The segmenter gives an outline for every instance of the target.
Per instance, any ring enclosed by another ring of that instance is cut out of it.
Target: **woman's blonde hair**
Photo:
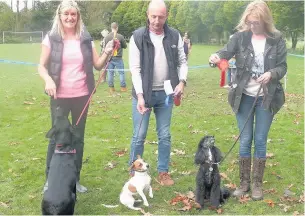
[[[243,13],[238,25],[236,27],[237,30],[241,32],[250,30],[250,28],[246,23],[248,15],[252,15],[258,18],[259,18],[260,22],[263,22],[266,33],[274,33],[279,31],[275,28],[274,23],[271,12],[267,4],[262,0],[256,0],[248,4],[244,12]]]
[[[77,38],[79,39],[81,34],[83,30],[83,27],[84,25],[81,17],[80,10],[77,4],[74,0],[63,0],[58,6],[53,20],[53,24],[51,29],[50,34],[56,34],[56,33],[62,37],[60,38],[64,38],[65,36],[65,34],[63,26],[61,21],[60,16],[63,12],[69,9],[74,8],[77,10],[77,20],[75,32]]]

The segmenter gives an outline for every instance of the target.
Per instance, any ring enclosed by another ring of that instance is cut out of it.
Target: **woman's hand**
[[[260,76],[256,81],[261,84],[267,84],[271,79],[271,72],[266,72]]]
[[[219,54],[214,53],[216,54],[212,54],[209,59],[209,62],[212,63],[216,64],[219,63],[220,59],[221,58],[217,55]]]
[[[55,99],[57,99],[56,92],[56,86],[53,80],[51,78],[47,80],[45,86],[45,91],[47,94]]]

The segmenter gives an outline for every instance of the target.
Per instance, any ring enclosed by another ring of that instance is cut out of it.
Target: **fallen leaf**
[[[155,191],[159,191],[160,189],[160,187],[153,187],[152,190]]]
[[[30,200],[31,199],[33,199],[37,196],[33,195],[29,195]]]
[[[178,211],[189,211],[192,207],[192,205],[190,204],[188,205],[186,205],[182,208],[178,209]]]
[[[179,173],[182,175],[190,175],[191,173],[191,171],[183,171]]]
[[[169,171],[169,174],[172,174],[176,172],[178,170],[176,169],[171,169],[173,170]]]
[[[231,181],[225,173],[220,173],[221,178],[222,178],[231,182]]]
[[[152,214],[148,212],[145,212],[145,210],[141,208],[140,212],[145,216],[152,216]]]
[[[277,204],[282,207],[283,207],[283,211],[285,212],[289,211],[287,210],[292,206],[289,206],[285,204]]]
[[[288,189],[289,189],[294,186],[294,184],[290,184],[288,187]]]
[[[175,152],[171,152],[171,154],[176,155],[185,155],[185,151],[176,149],[172,150]]]
[[[286,197],[282,196],[284,197],[280,197],[280,201],[282,202],[286,202],[284,201],[292,203],[297,203],[298,201],[296,198],[292,197]]]
[[[224,212],[223,209],[220,208],[215,211],[219,214],[222,214]]]
[[[278,180],[279,178],[279,180],[284,178],[282,178],[282,177],[274,172],[271,173],[271,174],[276,176]]]
[[[274,156],[274,154],[272,153],[267,153],[266,156],[266,158],[273,158]]]
[[[116,167],[116,166],[118,163],[113,161],[112,162],[108,162],[104,169],[107,170],[111,170]]]
[[[264,190],[263,192],[267,194],[273,194],[277,192],[274,188],[272,188],[270,189]]]
[[[224,184],[224,186],[230,189],[236,189],[236,184],[234,184],[230,182],[229,184]]]
[[[195,200],[195,196],[194,192],[190,191],[188,192],[187,192],[186,196],[190,199]]]
[[[32,158],[33,161],[42,159],[40,158]]]
[[[194,127],[192,126],[194,125],[189,125],[188,127],[189,129]]]
[[[293,216],[296,216],[300,214],[298,211],[294,211],[293,214]]]
[[[24,101],[24,104],[29,105],[33,105],[35,103],[28,101]]]
[[[127,152],[127,148],[123,149],[125,150],[122,150],[115,152],[115,155],[119,157],[120,157],[124,156]]]
[[[278,162],[274,162],[276,163],[267,163],[267,166],[271,167],[276,166],[280,163]]]
[[[264,200],[264,202],[266,202],[269,206],[273,208],[275,206],[275,202],[274,204],[273,200],[269,199],[268,200]]]
[[[303,202],[304,203],[305,202],[304,195],[300,195],[300,197],[299,202],[302,203]]]
[[[2,202],[0,202],[0,206],[7,208],[9,208],[9,207],[8,203]]]
[[[11,141],[13,142],[9,142],[9,145],[12,146],[22,144],[19,142]]]
[[[245,195],[244,195],[239,198],[239,202],[242,204],[243,204],[247,203],[250,199],[249,195],[247,194]]]

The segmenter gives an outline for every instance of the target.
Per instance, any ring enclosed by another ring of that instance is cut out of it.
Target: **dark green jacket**
[[[266,41],[264,56],[264,72],[271,72],[272,78],[266,86],[268,90],[264,92],[264,100],[263,105],[265,109],[270,109],[273,114],[277,113],[285,102],[285,96],[280,80],[285,76],[287,69],[286,57],[287,53],[285,41],[280,33],[276,33],[272,34],[269,34]],[[254,50],[251,42],[252,34],[251,30],[244,32],[236,32],[225,47],[217,52],[220,57],[228,60],[235,55],[236,61],[236,65],[237,71],[234,83],[238,86],[229,90],[228,101],[235,113],[237,113],[239,108],[243,91],[245,86],[249,80],[252,66],[254,62]]]
[[[117,34],[116,36],[117,38],[120,42],[120,48],[119,46],[117,56],[114,56],[114,58],[122,58],[123,53],[123,49],[126,49],[127,48],[127,44],[124,38],[121,34]],[[114,38],[114,33],[112,32],[108,34],[105,38],[105,39],[103,50],[105,48],[106,44],[110,41],[114,39],[113,36]]]
[[[48,68],[48,72],[50,76],[53,80],[58,88],[60,83],[60,77],[62,66],[62,58],[64,45],[61,37],[57,34],[51,34],[49,33],[50,42],[51,46],[51,50]],[[81,35],[80,40],[81,51],[84,59],[83,61],[84,63],[84,70],[86,74],[86,81],[89,93],[91,93],[93,90],[95,86],[94,76],[93,71],[93,64],[92,43],[92,39],[89,33],[89,32],[84,29],[84,30]]]

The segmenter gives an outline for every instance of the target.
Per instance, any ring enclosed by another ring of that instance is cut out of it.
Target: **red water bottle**
[[[181,102],[181,95],[177,95],[175,96],[174,97],[174,103],[176,106],[180,106]]]

